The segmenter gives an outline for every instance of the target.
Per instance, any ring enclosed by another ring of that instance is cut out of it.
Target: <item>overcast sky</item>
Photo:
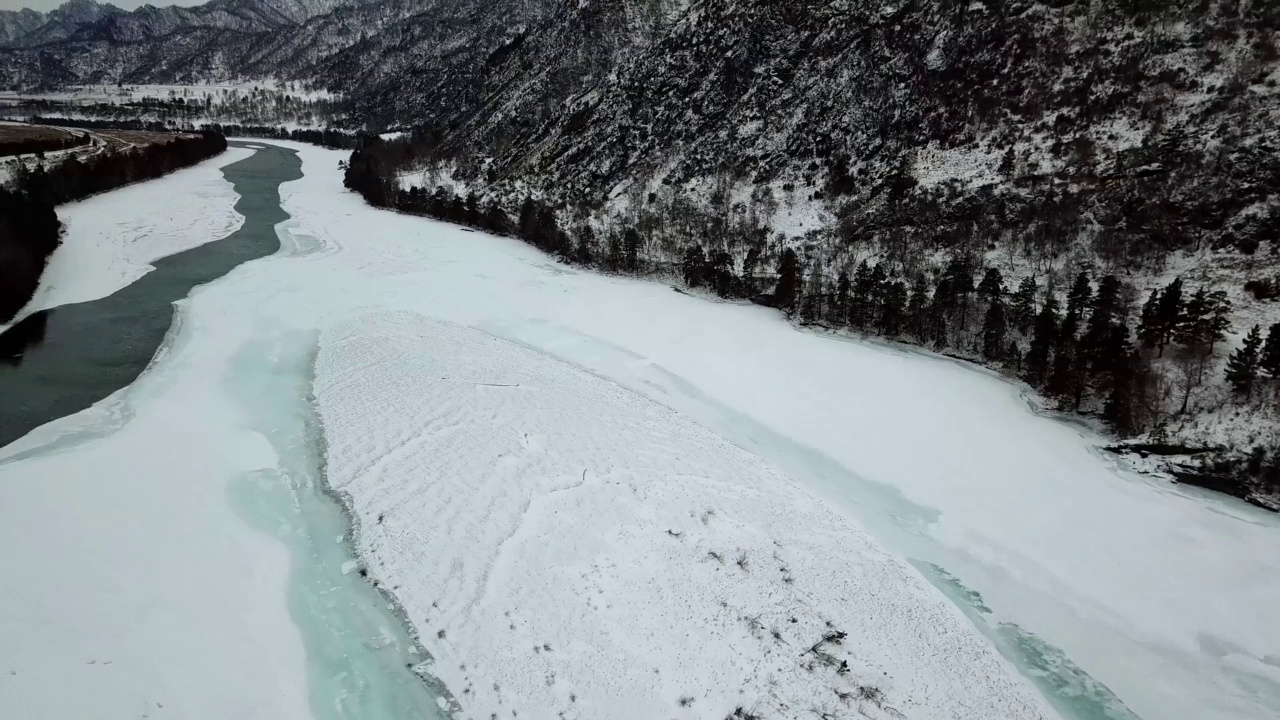
[[[0,0],[0,10],[15,10],[27,7],[43,12],[50,10],[62,4],[65,0]],[[202,4],[205,0],[110,0],[109,4],[115,5],[120,8],[130,10],[145,4],[160,6],[178,5],[187,6]],[[105,4],[105,0],[97,0],[97,1]]]

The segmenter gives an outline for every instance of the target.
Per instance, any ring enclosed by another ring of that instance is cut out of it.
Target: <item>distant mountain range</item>
[[[87,43],[97,41],[122,43],[158,41],[175,33],[199,29],[215,29],[254,32],[297,27],[312,18],[329,12],[341,2],[337,0],[218,0],[194,7],[157,7],[146,4],[131,12],[90,0],[70,0],[48,14],[26,9],[16,12],[0,11],[0,37],[7,48],[40,48],[67,42]]]
[[[360,32],[377,26],[349,16],[336,27],[319,20],[340,8],[357,6],[340,0],[218,0],[194,7],[155,7],[148,4],[130,12],[91,0],[72,0],[45,15],[29,10],[0,13],[0,86],[29,89],[54,87],[67,84],[133,82],[185,82],[272,77],[298,72],[312,60],[357,41]]]

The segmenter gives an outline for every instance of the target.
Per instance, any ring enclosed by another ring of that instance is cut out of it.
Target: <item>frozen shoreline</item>
[[[56,208],[65,229],[60,245],[49,258],[32,299],[6,324],[0,324],[0,332],[34,312],[105,297],[137,280],[153,269],[150,263],[164,257],[226,237],[242,225],[244,218],[233,209],[239,197],[220,169],[254,154],[251,149],[229,148],[217,156],[159,178],[126,186]],[[156,195],[164,187],[163,199]]]

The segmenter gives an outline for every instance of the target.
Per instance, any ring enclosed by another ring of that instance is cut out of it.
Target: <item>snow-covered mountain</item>
[[[25,36],[46,22],[46,15],[28,8],[17,11],[0,11],[0,46],[6,46]]]
[[[218,0],[192,7],[144,5],[130,12],[93,0],[70,0],[46,15],[29,10],[0,12],[0,47],[31,49],[47,59],[70,57],[88,52],[106,56],[128,57],[122,43],[143,43],[152,56],[180,53],[184,45],[179,35],[199,31],[228,31],[235,34],[224,38],[225,42],[234,43],[238,34],[254,35],[296,28],[347,3],[343,0]],[[127,66],[102,67],[104,73],[118,72]]]

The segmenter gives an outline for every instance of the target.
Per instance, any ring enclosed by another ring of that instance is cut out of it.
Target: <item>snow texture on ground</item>
[[[250,149],[230,148],[222,154],[159,179],[138,183],[56,208],[66,230],[61,244],[51,256],[32,300],[18,313],[13,322],[40,310],[107,297],[153,269],[150,263],[164,257],[226,237],[240,227],[244,218],[233,209],[238,198],[231,183],[222,176],[221,168],[254,154]]]
[[[363,531],[358,545],[377,581],[394,593],[436,655],[432,669],[460,701],[464,717],[693,718],[720,720],[740,706],[764,717],[792,717],[813,712],[833,717],[1014,719],[1047,717],[1040,701],[955,609],[947,606],[914,570],[760,459],[664,407],[545,354],[456,325],[404,313],[360,317],[325,330],[317,362],[315,392],[325,430],[329,482],[350,497]]]

